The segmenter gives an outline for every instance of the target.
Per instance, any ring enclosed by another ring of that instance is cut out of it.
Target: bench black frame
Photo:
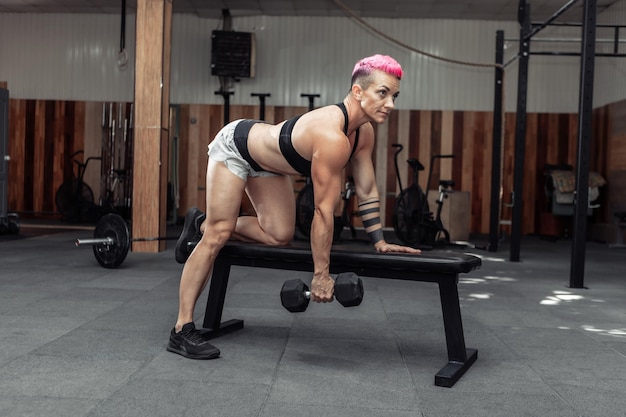
[[[477,359],[477,349],[466,348],[458,294],[458,277],[460,273],[467,273],[480,267],[481,259],[472,255],[444,252],[425,252],[420,255],[390,254],[338,249],[334,248],[331,252],[331,273],[354,272],[364,277],[384,278],[438,283],[439,288],[447,347],[448,362],[435,376],[435,386],[452,387]],[[243,320],[234,319],[221,322],[231,265],[300,271],[312,271],[312,254],[308,245],[272,246],[230,241],[220,252],[215,262],[208,297],[203,325],[208,337],[214,338],[243,328]]]

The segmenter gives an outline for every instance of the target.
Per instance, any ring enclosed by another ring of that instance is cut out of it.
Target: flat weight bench
[[[435,386],[452,387],[477,359],[477,349],[466,349],[458,293],[458,275],[477,269],[481,266],[481,259],[473,255],[430,252],[424,252],[420,255],[388,254],[334,248],[331,252],[330,266],[331,273],[354,272],[361,276],[437,283],[439,288],[445,332],[448,357],[448,362],[435,376]],[[208,297],[203,325],[207,335],[212,338],[243,328],[243,321],[235,319],[221,322],[221,319],[226,293],[231,265],[300,271],[312,271],[313,267],[311,250],[308,244],[294,244],[287,246],[275,246],[229,241],[220,252],[215,262]]]

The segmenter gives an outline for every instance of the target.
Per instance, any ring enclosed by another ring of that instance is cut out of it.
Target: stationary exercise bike
[[[439,182],[439,196],[436,202],[437,208],[435,215],[430,211],[427,196],[420,187],[418,181],[418,172],[426,169],[416,158],[411,158],[406,161],[412,169],[412,185],[403,189],[398,166],[398,154],[404,149],[401,144],[391,144],[397,149],[394,155],[394,161],[397,179],[400,191],[394,205],[393,218],[394,231],[401,242],[409,246],[426,247],[432,247],[438,244],[450,243],[449,233],[441,221],[441,213],[444,200],[452,190],[455,181],[443,180]],[[427,182],[427,190],[431,179],[434,160],[440,158],[451,158],[455,155],[432,155]]]
[[[298,193],[296,199],[296,228],[305,238],[310,238],[311,226],[314,213],[314,193],[312,180],[309,176],[303,180],[305,184]],[[334,224],[333,243],[340,242],[342,231],[346,228],[349,228],[352,240],[356,240],[356,231],[352,223],[353,214],[351,201],[355,194],[354,182],[350,176],[345,183],[345,190],[341,193],[342,205],[342,210],[341,215],[334,217]]]
[[[309,238],[310,234],[311,225],[314,213],[314,199],[312,179],[307,176],[302,180],[297,180],[297,182],[304,182],[304,186],[299,191],[296,198],[296,228],[304,237]]]
[[[61,213],[63,219],[69,221],[93,221],[95,204],[94,201],[94,194],[90,186],[84,182],[84,176],[88,166],[92,160],[97,160],[101,161],[101,157],[88,157],[85,162],[81,162],[77,157],[80,154],[84,153],[83,150],[79,150],[70,155],[69,160],[76,164],[76,173],[72,172],[72,178],[67,179],[60,185],[55,194],[55,202],[58,212]]]

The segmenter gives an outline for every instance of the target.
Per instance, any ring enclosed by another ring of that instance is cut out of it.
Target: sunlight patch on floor
[[[546,297],[539,303],[542,305],[558,305],[565,302],[569,302],[578,301],[584,299],[584,297],[567,291],[553,291],[553,294]]]

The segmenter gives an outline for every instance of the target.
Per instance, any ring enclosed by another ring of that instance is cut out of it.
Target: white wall
[[[405,72],[397,107],[401,109],[439,109],[489,111],[493,109],[493,69],[445,62],[426,57],[384,39],[348,18],[274,17],[259,16],[233,18],[233,30],[255,32],[257,43],[256,77],[235,83],[231,103],[258,105],[258,99],[250,96],[252,92],[273,94],[267,101],[268,105],[307,105],[299,93],[320,93],[319,105],[340,101],[348,91],[350,74],[354,63],[361,57],[375,53],[391,54],[403,65]],[[133,65],[121,72],[117,67],[120,31],[119,15],[0,14],[0,81],[7,81],[12,98],[100,101],[133,101]],[[424,50],[456,61],[491,64],[495,59],[495,31],[503,29],[507,38],[517,38],[519,31],[517,22],[387,19],[366,19],[376,29],[414,49]],[[219,78],[210,75],[211,31],[220,28],[220,21],[176,14],[173,19],[171,85],[171,103],[223,103],[222,98],[213,93],[219,89]],[[576,112],[578,107],[579,58],[532,56],[530,66],[528,112]],[[624,79],[626,60],[619,58],[597,60],[595,93],[597,106],[626,98],[626,85],[608,80]],[[506,68],[505,97],[507,111],[516,111],[517,62]],[[127,18],[126,46],[132,60],[134,53],[134,14]],[[509,41],[506,60],[516,54],[517,44]],[[568,46],[580,50],[578,43]]]
[[[11,98],[95,101],[131,101],[133,97],[133,71],[132,67],[121,73],[117,68],[117,56],[120,45],[120,17],[111,15],[9,14],[0,13],[0,80],[7,81]],[[134,19],[129,19],[126,47],[134,52]]]
[[[594,90],[595,101],[594,105],[599,106],[620,101],[626,99],[626,57],[622,58],[596,58],[596,68]],[[626,25],[626,0],[622,0],[613,4],[611,8],[599,15],[597,20],[598,24]],[[597,39],[614,37],[614,32],[607,29],[597,29]],[[596,48],[600,51],[612,52],[613,44],[601,44]],[[619,38],[626,40],[626,28],[620,28]],[[619,52],[626,55],[626,43],[619,44]]]

